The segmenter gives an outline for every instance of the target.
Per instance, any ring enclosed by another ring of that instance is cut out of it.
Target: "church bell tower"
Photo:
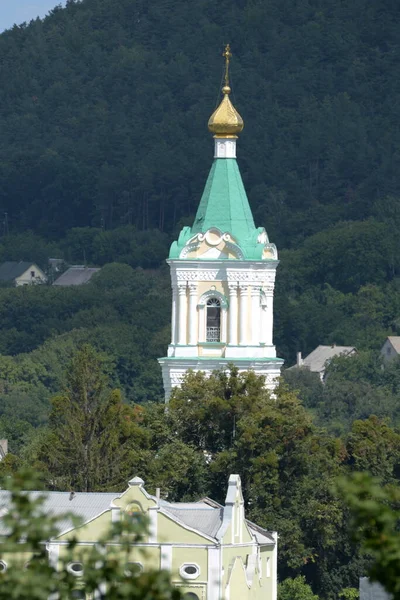
[[[192,227],[184,227],[177,240],[172,244],[167,262],[171,271],[172,297],[171,340],[167,357],[158,359],[162,369],[166,401],[168,401],[172,388],[180,385],[187,370],[211,372],[233,363],[242,371],[252,370],[257,374],[265,376],[267,389],[274,390],[283,361],[277,357],[273,339],[273,300],[276,269],[279,261],[275,245],[270,243],[265,228],[256,228],[236,159],[236,141],[245,124],[230,100],[229,69],[231,54],[229,44],[225,50],[225,78],[222,101],[209,120],[208,128],[214,135],[214,159]]]

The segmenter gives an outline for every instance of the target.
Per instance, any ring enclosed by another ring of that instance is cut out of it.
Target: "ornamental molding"
[[[241,260],[245,259],[244,255],[241,249],[232,237],[228,232],[224,233],[217,228],[211,228],[204,233],[201,232],[196,234],[191,238],[188,241],[180,253],[179,258],[184,259],[192,252],[198,249],[201,243],[205,241],[210,247],[217,247],[222,242],[224,242],[228,249],[235,255],[236,259]],[[201,261],[201,256],[196,259]]]
[[[263,288],[271,287],[273,291],[273,285],[275,281],[275,272],[270,270],[235,271],[229,270],[219,268],[221,269],[198,269],[193,270],[179,269],[176,270],[176,280],[179,286],[180,282],[201,281],[226,281],[230,284],[237,284],[242,282],[246,282],[249,284],[258,283],[263,284]],[[174,273],[172,273],[173,280],[172,285],[174,285]]]
[[[273,295],[274,291],[274,285],[263,285],[262,287],[262,291],[265,295],[269,295],[269,296]]]
[[[178,282],[181,281],[213,281],[219,279],[224,280],[218,270],[179,270],[176,274]]]
[[[192,281],[188,283],[189,294],[192,295],[196,295],[197,293],[198,286],[196,281],[194,282]]]
[[[227,278],[228,282],[246,282],[250,283],[263,282],[269,282],[273,283],[275,280],[275,272],[271,272],[270,270],[250,271],[231,271],[231,270],[227,272]]]
[[[171,372],[170,374],[170,378],[171,384],[173,387],[177,386],[177,387],[181,385],[182,383],[186,372],[184,370],[183,372],[177,373]]]

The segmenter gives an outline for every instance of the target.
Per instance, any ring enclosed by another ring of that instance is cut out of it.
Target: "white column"
[[[239,345],[247,345],[248,335],[247,327],[248,319],[248,288],[247,284],[239,285],[240,303],[239,331]]]
[[[197,318],[197,282],[193,283],[192,282],[188,284],[189,292],[189,345],[197,345]]]
[[[261,317],[260,294],[260,287],[251,287],[251,345],[259,345],[260,335],[260,321]]]
[[[221,310],[221,336],[220,338],[221,342],[226,344],[227,342],[227,308],[222,307]]]
[[[269,294],[267,296],[266,319],[266,345],[273,345],[273,291]]]
[[[172,304],[171,327],[171,344],[176,344],[176,325],[177,321],[176,317],[177,309],[177,286],[176,284],[172,284]]]
[[[179,304],[179,316],[178,339],[178,345],[187,345],[187,303],[186,286],[186,282],[178,284]]]
[[[161,555],[160,560],[160,567],[162,570],[171,571],[172,567],[172,547],[171,545],[161,544],[160,547],[160,551]]]
[[[222,579],[221,550],[221,548],[217,548],[209,546],[208,549],[208,566],[207,589],[207,600],[220,600],[222,597],[221,589]]]
[[[206,309],[204,305],[202,305],[198,307],[198,342],[201,343],[206,341],[205,322],[205,311]]]
[[[260,343],[265,344],[267,344],[268,335],[267,326],[267,303],[264,299],[264,301],[261,305],[261,316],[260,337]]]
[[[238,303],[237,288],[237,284],[230,284],[229,287],[229,345],[237,345],[238,341],[237,337],[238,331]]]

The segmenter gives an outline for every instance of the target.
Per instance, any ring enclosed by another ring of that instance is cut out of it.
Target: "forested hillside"
[[[0,437],[8,438],[11,452],[1,464],[0,474],[29,463],[45,473],[47,485],[59,489],[119,489],[134,469],[153,486],[161,485],[171,498],[193,498],[207,493],[221,501],[227,472],[242,472],[250,518],[280,531],[280,578],[304,575],[321,598],[355,598],[353,589],[369,560],[349,537],[349,514],[333,488],[337,476],[365,469],[389,485],[400,483],[400,360],[383,370],[378,352],[387,335],[400,335],[400,4],[389,0],[219,0],[117,0],[68,0],[66,9],[56,8],[47,18],[12,28],[0,35],[0,260],[32,260],[47,270],[49,257],[104,267],[88,285],[77,288],[0,286]],[[168,344],[171,300],[168,268],[165,264],[169,244],[193,218],[212,160],[213,142],[206,123],[219,98],[223,46],[232,43],[232,97],[246,124],[238,143],[239,163],[257,226],[265,226],[280,255],[275,298],[275,344],[289,367],[298,349],[306,354],[319,344],[337,343],[357,346],[356,357],[332,361],[324,387],[315,375],[303,370],[286,371],[276,399],[270,399],[255,375],[216,374],[206,383],[201,374],[189,376],[185,389],[175,392],[169,413],[150,401],[162,401],[161,372],[155,359],[164,355]],[[108,417],[96,423],[102,466],[89,483],[81,478],[79,456],[68,436],[85,419],[69,410],[83,357],[97,367],[89,372],[107,382],[97,401],[106,403]]]
[[[0,290],[0,352],[15,364],[54,346],[88,340],[114,356],[117,380],[130,400],[141,401],[161,397],[161,376],[155,359],[166,352],[170,306],[167,271],[163,267],[169,244],[183,224],[193,218],[212,158],[212,140],[205,124],[219,97],[223,43],[230,40],[233,50],[232,72],[234,100],[246,123],[238,145],[240,166],[257,224],[264,226],[280,251],[275,304],[275,340],[279,354],[291,365],[297,350],[307,353],[320,343],[354,344],[372,360],[387,335],[400,333],[399,253],[398,244],[400,230],[399,157],[400,6],[390,1],[366,2],[253,0],[184,2],[128,0],[68,0],[66,9],[55,8],[46,19],[16,26],[0,35],[0,260],[33,260],[46,269],[48,256],[65,258],[66,262],[101,266],[115,262],[152,271],[148,277],[114,265],[85,290]],[[369,375],[368,385],[381,385]],[[117,333],[122,326],[128,332],[124,337]]]
[[[258,223],[265,225],[279,247],[296,247],[304,238],[341,221],[387,217],[386,196],[399,194],[399,29],[400,5],[389,0],[348,2],[335,0],[228,0],[214,1],[130,0],[68,0],[66,9],[55,9],[48,18],[14,28],[0,35],[0,130],[0,210],[8,212],[10,227],[19,230],[31,229],[55,240],[69,227],[105,224],[108,229],[122,223],[133,223],[140,229],[159,228],[170,232],[180,218],[193,215],[212,155],[212,143],[205,126],[219,92],[222,63],[220,56],[223,43],[230,40],[234,53],[232,72],[235,102],[246,122],[239,146],[240,164]]]
[[[205,126],[218,98],[222,64],[220,54],[224,42],[230,40],[234,53],[232,74],[235,103],[245,119],[245,129],[239,140],[239,161],[257,224],[265,227],[280,250],[281,262],[277,283],[275,338],[280,355],[291,362],[297,349],[307,353],[315,344],[332,342],[354,344],[362,348],[378,348],[387,333],[398,333],[398,239],[400,227],[399,120],[400,43],[399,30],[400,5],[389,1],[367,2],[253,0],[184,2],[128,0],[69,0],[65,9],[57,8],[46,18],[16,27],[0,35],[0,210],[1,220],[0,259],[33,259],[45,264],[49,254],[80,263],[128,262],[132,267],[157,268],[165,258],[167,245],[182,224],[193,218],[211,161],[213,144]]]

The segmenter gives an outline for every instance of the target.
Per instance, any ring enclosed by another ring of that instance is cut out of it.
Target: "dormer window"
[[[219,298],[212,297],[207,301],[206,342],[221,342],[221,304]]]

